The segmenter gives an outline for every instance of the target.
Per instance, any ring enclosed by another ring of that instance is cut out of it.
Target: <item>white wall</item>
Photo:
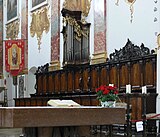
[[[143,43],[148,47],[153,50],[156,46],[156,37],[155,32],[157,32],[158,23],[154,21],[154,17],[160,18],[159,17],[155,11],[154,13],[154,7],[156,7],[155,1],[151,0],[137,0],[134,4],[133,22],[131,24],[130,19],[130,9],[129,5],[124,1],[126,0],[120,0],[119,2],[119,6],[115,5],[116,0],[108,0],[107,3],[108,12],[107,13],[107,38],[108,52],[110,53],[114,52],[114,49],[119,49],[125,45],[127,41],[127,37],[128,38],[135,44],[139,46]],[[158,5],[157,8],[159,8]]]
[[[38,43],[36,35],[33,37],[31,37],[30,32],[31,18],[32,20],[31,13],[31,0],[29,0],[28,3],[28,70],[34,66],[37,67],[45,64],[50,62],[51,60],[51,25],[50,23],[50,28],[48,33],[43,32],[41,42],[40,48],[41,46],[40,52],[38,49]],[[52,18],[50,17],[51,13],[51,8],[49,8],[49,17]]]

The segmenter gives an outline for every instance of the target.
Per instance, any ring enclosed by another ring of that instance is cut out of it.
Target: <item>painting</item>
[[[47,4],[47,0],[32,0],[32,10],[34,10],[43,6],[46,4]]]
[[[18,0],[7,0],[7,23],[8,23],[16,19],[18,14]]]
[[[19,98],[24,98],[24,94],[25,88],[24,86],[25,82],[24,84],[25,79],[24,75],[21,75],[19,78]]]

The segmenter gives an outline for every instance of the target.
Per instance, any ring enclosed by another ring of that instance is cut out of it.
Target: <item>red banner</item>
[[[8,40],[6,41],[5,42],[5,67],[6,71],[10,73],[13,76],[17,76],[24,68],[24,40]]]

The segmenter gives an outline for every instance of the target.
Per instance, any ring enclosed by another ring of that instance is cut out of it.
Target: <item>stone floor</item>
[[[20,137],[20,136],[22,133],[22,129],[21,128],[13,129],[8,128],[4,129],[0,128],[0,137]]]

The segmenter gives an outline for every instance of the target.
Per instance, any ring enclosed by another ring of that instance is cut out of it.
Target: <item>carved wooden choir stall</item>
[[[110,54],[110,58],[105,63],[93,65],[84,65],[72,66],[70,67],[68,66],[61,70],[54,71],[48,72],[49,65],[47,64],[43,66],[39,67],[36,73],[36,83],[35,87],[36,89],[36,93],[31,95],[31,98],[15,98],[15,106],[47,106],[47,101],[51,99],[71,99],[83,106],[95,106],[100,105],[96,97],[95,89],[101,85],[112,83],[118,87],[119,91],[119,96],[122,102],[126,102],[127,100],[125,92],[126,84],[132,84],[132,93],[130,97],[131,111],[131,118],[134,122],[134,120],[138,120],[143,118],[143,104],[142,100],[143,100],[141,95],[142,89],[141,87],[145,85],[147,86],[147,91],[148,95],[146,97],[146,113],[156,113],[156,55],[143,45],[143,44],[139,47],[135,46],[129,39],[125,46],[119,50],[115,50],[115,53]],[[154,127],[155,123],[151,123],[150,127]]]
[[[143,43],[139,46],[135,45],[128,39],[126,45],[119,50],[116,49],[114,53],[110,54],[109,58],[107,59],[105,63],[90,65],[89,54],[89,32],[90,24],[81,22],[81,12],[77,11],[73,12],[63,9],[62,12],[64,22],[63,31],[62,31],[64,39],[64,48],[63,69],[54,71],[49,71],[49,64],[39,67],[35,75],[36,77],[36,94],[31,94],[31,98],[15,98],[15,106],[47,106],[47,101],[51,99],[69,99],[73,100],[83,106],[98,106],[100,105],[96,97],[95,89],[101,85],[107,85],[111,83],[118,87],[119,91],[119,96],[122,102],[127,102],[126,91],[126,84],[132,84],[132,89],[129,102],[131,106],[131,121],[143,119],[144,110],[143,106],[143,99],[141,95],[142,90],[142,86],[147,86],[146,104],[145,109],[145,113],[155,113],[156,111],[156,55],[153,50],[151,52]],[[151,122],[151,126],[148,122],[148,127],[154,127],[156,124]]]

